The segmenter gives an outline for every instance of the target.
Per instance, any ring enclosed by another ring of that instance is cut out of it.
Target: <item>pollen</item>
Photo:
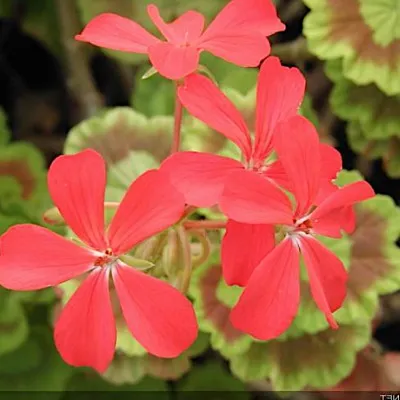
[[[113,262],[114,260],[112,249],[107,249],[104,251],[104,255],[98,257],[94,263],[95,266],[103,267]]]
[[[296,226],[296,230],[299,231],[309,234],[311,231],[313,227],[312,222],[308,219],[305,220],[300,223],[297,223],[297,220],[294,219],[293,221]]]

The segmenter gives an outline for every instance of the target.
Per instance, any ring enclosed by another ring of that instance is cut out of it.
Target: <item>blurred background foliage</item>
[[[240,289],[223,284],[218,250],[221,234],[211,236],[212,256],[196,269],[189,290],[198,316],[201,331],[195,344],[177,359],[165,360],[149,355],[127,332],[123,325],[119,326],[117,352],[113,363],[102,377],[88,369],[74,369],[64,364],[55,350],[52,339],[52,324],[62,306],[77,286],[72,282],[39,292],[12,293],[0,287],[0,391],[50,391],[55,399],[72,399],[75,391],[116,391],[130,399],[134,392],[156,391],[167,399],[184,398],[186,391],[214,391],[206,396],[220,399],[228,391],[230,398],[257,399],[265,391],[264,398],[276,398],[288,390],[292,399],[330,399],[334,390],[400,390],[400,208],[400,37],[398,0],[275,0],[280,17],[287,25],[287,30],[272,37],[272,51],[284,64],[300,68],[307,78],[307,95],[300,111],[317,126],[322,140],[335,146],[341,151],[345,168],[336,181],[342,185],[365,177],[378,193],[377,197],[357,206],[357,227],[354,233],[339,240],[325,240],[325,244],[341,258],[349,272],[348,295],[343,308],[335,314],[341,326],[337,331],[331,331],[311,300],[306,281],[302,283],[302,301],[299,313],[289,330],[276,340],[261,343],[236,330],[229,322],[229,312],[240,294]],[[141,77],[150,67],[143,56],[99,49],[74,41],[73,37],[93,17],[102,12],[114,12],[133,19],[155,33],[144,8],[151,0],[0,0],[0,234],[16,223],[44,224],[41,213],[52,205],[46,187],[46,169],[55,156],[91,147],[102,153],[108,164],[107,200],[119,201],[130,182],[147,169],[157,167],[169,151],[173,121],[173,84],[157,75],[145,80]],[[222,89],[241,111],[251,128],[254,123],[257,69],[243,69],[203,54],[201,62],[211,71]],[[184,149],[214,152],[237,157],[236,149],[211,129],[188,115],[184,115],[183,144]],[[160,7],[163,16],[169,21],[190,8],[202,12],[209,22],[228,0],[152,0]],[[221,218],[218,209],[197,211],[197,218]]]

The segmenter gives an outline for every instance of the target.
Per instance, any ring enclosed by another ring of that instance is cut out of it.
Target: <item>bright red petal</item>
[[[121,305],[122,311],[128,327],[135,339],[150,353],[158,357],[171,358],[176,357],[188,348],[196,339],[198,328],[195,314],[191,303],[183,294],[167,283],[129,267],[120,266],[113,271],[114,282]]]
[[[199,74],[192,74],[186,78],[183,86],[179,87],[178,92],[179,97],[183,105],[191,114],[222,134],[231,141],[238,145],[247,159],[251,156],[251,139],[245,122],[239,111],[211,80]]]
[[[218,203],[221,196],[226,178],[233,172],[244,168],[240,162],[232,159],[208,153],[190,152],[179,152],[172,155],[165,160],[161,166],[161,170],[168,174],[171,182],[185,197],[186,203],[192,205],[200,207],[209,207]]]
[[[320,183],[317,196],[315,200],[314,201],[314,205],[318,205],[322,203],[325,199],[338,190],[339,190],[339,187],[335,185],[332,181],[325,177],[320,179]]]
[[[254,271],[249,280],[244,291],[241,296],[238,303],[233,309],[231,315],[231,321],[234,326],[260,340],[269,340],[277,337],[289,327],[297,312],[300,300],[299,251],[290,239],[285,239],[271,252],[267,256]]]
[[[276,151],[289,179],[292,183],[293,191],[297,202],[296,215],[298,217],[304,216],[314,202],[318,192],[320,180],[319,136],[313,125],[303,117],[299,116],[295,116],[286,121],[279,124],[275,130],[274,141]]]
[[[228,285],[234,285],[245,286],[254,270],[265,256],[275,247],[275,231],[273,225],[255,225],[239,223],[230,219],[227,224],[226,231],[222,244],[221,252],[223,272],[224,279]]]
[[[314,205],[318,205],[322,202],[333,193],[337,191],[340,188],[334,184],[333,181],[342,168],[342,158],[340,152],[333,147],[324,143],[320,143],[320,164],[321,168],[320,173],[320,183],[318,193],[316,198],[314,201]]]
[[[106,170],[105,163],[101,155],[93,150],[89,149],[73,155],[63,155],[55,159],[51,165],[48,174],[48,184],[50,193],[53,201],[69,226],[80,239],[94,249],[103,250],[108,246],[104,236],[104,197],[106,181]]]
[[[157,71],[163,76],[169,79],[174,80],[180,79],[196,71],[199,61],[200,54],[199,50],[193,47],[179,47],[170,43],[161,42],[149,47],[149,57],[152,64]]]
[[[359,181],[343,187],[339,189],[333,193],[320,204],[311,215],[310,219],[319,223],[323,223],[323,218],[328,215],[334,211],[343,207],[350,206],[356,203],[370,198],[374,196],[375,194],[371,186],[367,182],[363,181]]]
[[[226,5],[210,24],[204,35],[205,39],[217,36],[227,31],[243,33],[244,34],[250,31],[261,33],[264,36],[268,36],[274,33],[285,30],[285,25],[279,19],[274,5],[271,0],[232,0]]]
[[[346,291],[347,273],[340,259],[314,238],[310,236],[300,236],[299,239],[300,246],[307,270],[312,295],[317,305],[324,314],[332,328],[337,328],[338,326],[332,314],[335,311],[340,308],[346,296]]]
[[[342,225],[342,229],[347,233],[349,234],[353,233],[356,227],[357,218],[355,213],[354,206],[350,206],[348,207],[344,207],[341,212]]]
[[[53,286],[82,274],[92,268],[97,256],[86,249],[40,226],[26,224],[13,226],[1,237],[0,260],[0,285],[13,290],[35,290]]]
[[[267,179],[256,173],[251,171],[244,170],[230,174],[226,181],[220,204],[222,211],[230,218],[238,222],[253,224],[292,224],[292,207],[289,199],[279,188]]]
[[[228,31],[217,33],[219,34],[211,37],[207,40],[202,39],[199,45],[202,49],[206,50],[214,55],[234,64],[245,67],[255,67],[259,65],[262,59],[269,55],[270,51],[270,44],[264,35],[259,32],[253,31],[246,32]]]
[[[324,143],[320,143],[319,148],[320,159],[321,171],[321,178],[325,178],[328,180],[332,180],[336,179],[337,175],[342,169],[342,159],[341,155],[339,151],[333,147]]]
[[[298,110],[304,97],[305,89],[305,79],[301,72],[296,68],[283,67],[277,57],[269,57],[263,63],[259,75],[257,89],[256,120],[255,152],[254,157],[258,160],[264,160],[272,150],[273,144],[273,132],[278,123],[298,114]],[[295,135],[294,131],[291,135]]]
[[[166,39],[170,42],[176,44],[180,43],[180,39],[176,34],[172,26],[164,21],[160,14],[157,6],[153,4],[147,5],[147,11],[150,18],[154,24]]]
[[[320,219],[313,219],[312,222],[313,228],[313,232],[321,235],[330,237],[335,238],[342,238],[342,230],[349,234],[350,234],[354,231],[356,224],[356,216],[352,205],[338,209],[334,210],[330,213],[326,214]]]
[[[81,34],[75,36],[76,40],[90,43],[96,46],[122,51],[137,53],[147,53],[148,47],[160,41],[148,32],[138,24],[131,20],[112,13],[104,13],[93,18],[85,27]]]
[[[189,43],[196,40],[200,37],[202,33],[204,28],[205,20],[203,15],[195,11],[187,11],[170,24],[169,25],[174,31],[177,37],[181,38],[182,43]]]
[[[272,163],[268,165],[263,175],[269,179],[272,180],[278,185],[286,190],[291,191],[293,190],[293,186],[287,175],[285,170],[280,160],[277,160]]]
[[[177,222],[181,217],[183,213],[185,205],[184,197],[175,188],[169,181],[168,176],[160,171],[156,170],[151,170],[144,173],[132,183],[124,197],[110,225],[108,233],[110,244],[115,254],[123,254],[140,242],[162,231]]]
[[[56,322],[54,336],[56,346],[63,359],[69,364],[76,367],[91,367],[101,373],[105,371],[113,359],[116,341],[116,330],[112,307],[109,294],[109,270],[105,268],[98,268],[89,275],[73,295],[62,311],[60,316]]]

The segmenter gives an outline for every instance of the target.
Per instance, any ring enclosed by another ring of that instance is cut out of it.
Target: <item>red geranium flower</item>
[[[273,163],[266,160],[274,150],[274,132],[277,125],[282,121],[296,115],[304,96],[305,86],[305,79],[297,68],[283,67],[277,57],[269,57],[262,65],[258,80],[256,109],[255,138],[252,140],[249,130],[241,114],[230,101],[209,79],[197,74],[190,75],[185,80],[185,84],[178,89],[179,98],[188,111],[233,142],[241,149],[242,161],[207,153],[191,152],[175,153],[162,163],[162,170],[168,173],[174,186],[183,193],[188,204],[203,207],[211,206],[219,202],[226,181],[230,175],[236,171],[247,170],[271,180],[287,189],[291,185],[279,160]],[[275,245],[273,226],[258,223],[247,225],[229,220],[222,246],[222,262],[224,278],[228,284],[245,285],[254,268]],[[332,182],[342,167],[340,153],[331,146],[320,144],[321,162],[320,180],[321,186],[320,196],[336,189]],[[292,132],[287,132],[287,141],[298,133],[296,127]],[[239,182],[237,190],[241,190]]]
[[[200,54],[204,50],[235,64],[246,67],[256,66],[270,53],[270,46],[266,37],[285,29],[285,25],[278,19],[274,5],[270,0],[232,0],[216,17],[203,33],[205,21],[203,15],[194,11],[188,11],[171,23],[165,23],[159,13],[158,8],[154,5],[149,5],[147,9],[151,19],[167,41],[161,41],[132,20],[111,13],[101,14],[90,21],[81,34],[76,36],[77,40],[88,42],[94,45],[106,48],[128,52],[148,54],[151,62],[156,70],[162,75],[170,79],[179,79],[195,71],[198,67]]]
[[[315,200],[319,190],[321,164],[319,138],[312,124],[302,117],[296,116],[280,124],[275,131],[274,145],[286,173],[292,183],[292,191],[296,201],[295,211],[288,197],[270,181],[248,171],[239,171],[230,175],[226,183],[220,204],[223,211],[231,218],[242,223],[259,224],[282,224],[285,237],[258,265],[248,281],[245,289],[231,315],[231,322],[238,328],[262,340],[267,340],[277,337],[287,329],[296,315],[300,299],[300,254],[304,259],[314,300],[332,327],[338,327],[331,313],[340,307],[346,295],[346,283],[347,275],[341,261],[315,238],[315,234],[336,238],[340,237],[343,224],[343,207],[347,208],[353,204],[374,196],[374,191],[366,181],[357,182],[339,189],[326,197],[315,207]],[[296,130],[295,136],[290,134]]]
[[[161,357],[175,357],[189,347],[197,336],[197,323],[191,303],[177,290],[168,284],[123,263],[119,257],[140,242],[169,227],[181,218],[184,208],[184,199],[174,188],[162,172],[155,170],[148,171],[131,184],[108,229],[104,227],[104,196],[106,180],[105,162],[99,154],[90,149],[74,155],[60,156],[51,165],[48,176],[49,189],[54,202],[68,225],[84,244],[80,246],[42,227],[27,224],[12,227],[1,237],[0,284],[12,290],[34,290],[56,285],[84,274],[88,275],[66,305],[56,323],[54,336],[56,347],[66,362],[75,366],[89,366],[103,373],[113,358],[116,341],[116,327],[108,287],[114,285],[127,326],[135,339],[152,354]]]

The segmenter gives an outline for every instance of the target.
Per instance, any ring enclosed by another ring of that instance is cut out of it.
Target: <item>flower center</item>
[[[112,249],[109,248],[105,250],[103,255],[97,258],[94,264],[95,266],[100,267],[104,267],[113,263],[118,258],[113,254]]]
[[[293,222],[295,226],[294,232],[302,232],[308,234],[310,234],[313,227],[312,222],[308,219],[301,219],[299,220],[293,219]]]

